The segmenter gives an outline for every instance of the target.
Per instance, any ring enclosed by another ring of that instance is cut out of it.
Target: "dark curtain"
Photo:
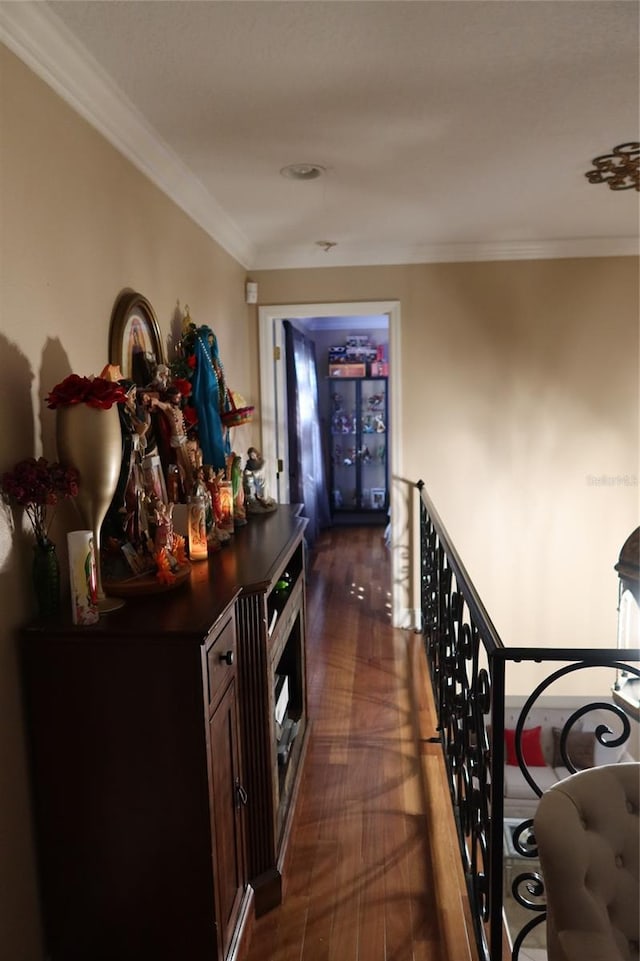
[[[289,482],[291,503],[303,503],[303,515],[309,519],[306,534],[308,543],[312,546],[321,529],[330,525],[330,515],[325,466],[322,450],[318,404],[318,382],[314,343],[288,321],[284,321],[286,358],[288,422],[289,428]]]

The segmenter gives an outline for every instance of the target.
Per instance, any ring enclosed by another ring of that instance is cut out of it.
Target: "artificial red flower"
[[[187,428],[194,427],[198,420],[197,413],[196,409],[191,405],[187,405],[183,410],[183,415]]]
[[[185,378],[176,377],[172,381],[172,386],[179,390],[183,398],[187,398],[192,392],[192,386],[189,380]]]
[[[44,457],[37,458],[28,458],[16,464],[12,471],[5,472],[1,479],[3,493],[25,509],[39,544],[48,543],[48,532],[54,513],[48,514],[48,507],[56,508],[59,501],[77,496],[79,474],[75,468],[57,463],[49,463]]]
[[[110,409],[114,403],[126,403],[126,393],[122,385],[117,382],[113,382],[101,377],[82,377],[76,374],[71,374],[54,387],[46,399],[47,405],[50,409],[55,409],[84,403],[91,407],[98,409]]]
[[[191,369],[195,369],[196,367],[196,359],[195,354],[190,354],[186,359],[187,364]]]

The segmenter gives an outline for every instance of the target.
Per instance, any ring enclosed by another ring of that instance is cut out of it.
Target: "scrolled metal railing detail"
[[[565,766],[571,773],[576,773],[579,769],[575,767],[568,751],[567,744],[569,736],[569,722],[573,720],[576,724],[581,718],[596,710],[601,714],[605,712],[613,714],[620,723],[621,730],[618,736],[605,724],[598,724],[594,730],[594,737],[603,748],[608,749],[618,748],[628,743],[631,735],[631,724],[628,717],[618,705],[606,702],[594,702],[575,711],[562,729],[560,737],[559,750]]]
[[[539,916],[528,920],[517,934],[513,942],[512,953],[512,959],[518,959],[522,945],[535,929],[545,923],[546,917],[546,905],[543,903],[527,902],[523,905],[527,910],[539,912]],[[530,875],[536,885],[541,886],[540,895],[544,895],[544,888],[540,878],[536,875]],[[522,904],[522,900],[518,903]]]
[[[544,896],[544,884],[540,875],[536,872],[523,872],[513,879],[511,889],[514,900],[521,906],[532,911],[542,912],[546,910],[546,904],[538,900],[532,900],[532,898],[540,898]],[[526,895],[522,893],[524,888]]]
[[[515,729],[515,750],[519,765],[525,779],[539,798],[543,791],[532,776],[524,758],[522,743],[522,736],[526,721],[538,701],[555,682],[576,672],[604,666],[616,671],[625,670],[640,677],[640,669],[614,660],[607,664],[589,663],[579,659],[578,663],[566,665],[558,669],[546,678],[534,689],[522,708]],[[570,733],[582,719],[590,713],[606,711],[616,717],[622,729],[618,736],[606,724],[599,724],[594,730],[594,736],[601,745],[606,748],[620,747],[628,742],[631,732],[631,726],[628,717],[620,707],[610,702],[596,701],[575,709],[561,727],[560,744],[561,755],[569,772],[575,774],[579,770],[573,763],[567,753],[567,745]],[[611,735],[609,740],[606,735]]]
[[[591,667],[607,667],[618,673],[640,675],[640,670],[629,662],[640,662],[640,651],[631,651],[623,664],[618,650],[506,648],[499,637],[431,501],[420,482],[420,571],[422,631],[438,718],[438,724],[472,914],[479,956],[484,961],[502,961],[504,930],[505,883],[504,781],[506,759],[504,742],[507,669],[517,662],[550,662],[565,662],[538,684],[518,713],[514,740],[519,769],[536,797],[543,793],[526,765],[521,740],[527,717],[554,682]],[[546,919],[544,879],[539,868],[532,819],[521,818],[511,829],[510,870],[515,872],[508,890],[515,904],[532,915],[511,938],[512,961],[519,961],[522,945]],[[598,701],[573,709],[561,726],[559,750],[568,772],[576,772],[569,745],[569,734],[593,710],[610,717],[612,722],[595,724],[594,737],[600,746],[619,749],[628,742],[631,726],[625,712],[612,702]]]

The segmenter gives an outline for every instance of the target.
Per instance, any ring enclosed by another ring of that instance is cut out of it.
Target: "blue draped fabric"
[[[224,391],[224,384],[220,382],[215,368],[221,369],[217,349],[217,340],[209,327],[199,327],[197,333],[194,348],[196,364],[192,381],[192,401],[197,413],[198,421],[197,425],[199,442],[203,455],[203,463],[210,465],[217,469],[224,468],[226,455],[231,452],[228,433],[224,431],[220,417],[221,402],[225,398],[220,396]]]

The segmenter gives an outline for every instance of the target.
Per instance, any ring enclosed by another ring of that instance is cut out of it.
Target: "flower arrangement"
[[[78,492],[78,473],[75,468],[64,466],[56,462],[50,464],[44,457],[23,459],[10,471],[3,473],[1,480],[3,493],[25,509],[39,545],[45,547],[49,542],[48,533],[54,512],[48,509],[55,508],[59,501],[77,496]]]
[[[126,403],[126,391],[122,384],[102,377],[83,377],[76,374],[71,374],[54,387],[46,399],[47,406],[51,409],[71,406],[83,403],[93,408],[105,410],[111,408],[114,403]]]

